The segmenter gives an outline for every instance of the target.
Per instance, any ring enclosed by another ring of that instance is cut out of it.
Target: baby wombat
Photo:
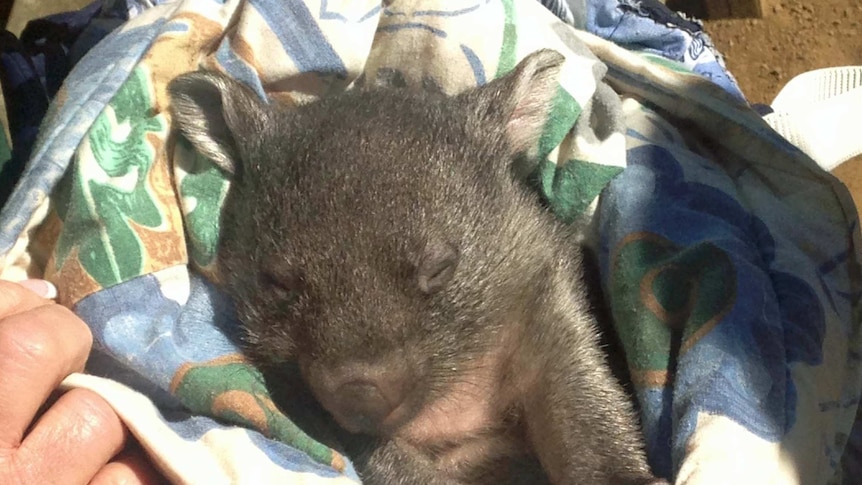
[[[537,461],[553,484],[631,484],[666,483],[650,474],[631,405],[611,374],[598,343],[598,331],[586,303],[573,231],[541,206],[538,196],[513,176],[513,164],[534,156],[564,57],[547,49],[528,56],[509,75],[454,97],[405,89],[356,89],[296,108],[262,100],[246,87],[220,74],[201,72],[183,75],[170,84],[173,120],[192,144],[232,178],[222,217],[219,263],[225,289],[235,301],[249,355],[263,367],[296,362],[315,397],[343,429],[367,437],[368,449],[352,456],[363,481],[374,484],[459,484],[515,481],[511,463]]]

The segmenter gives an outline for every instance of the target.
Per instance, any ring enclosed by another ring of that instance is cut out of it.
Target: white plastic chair
[[[763,117],[778,133],[811,157],[826,170],[831,170],[845,161],[862,153],[862,65],[813,70],[794,77],[783,87],[771,105],[774,112]]]

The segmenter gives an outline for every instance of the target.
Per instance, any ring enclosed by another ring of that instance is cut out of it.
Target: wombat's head
[[[264,102],[244,86],[220,74],[199,72],[182,76],[170,83],[173,118],[188,140],[232,178],[223,212],[219,256],[220,273],[245,329],[248,353],[265,366],[296,359],[320,401],[348,431],[389,432],[491,347],[502,344],[507,324],[518,319],[530,292],[531,276],[542,270],[531,255],[548,235],[534,196],[527,194],[512,177],[512,164],[535,151],[550,101],[558,90],[557,76],[564,57],[552,51],[540,51],[524,59],[509,75],[454,97],[403,90],[356,90],[296,108]]]

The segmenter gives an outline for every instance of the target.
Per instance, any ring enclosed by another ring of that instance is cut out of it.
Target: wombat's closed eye
[[[261,268],[258,274],[258,281],[262,291],[271,291],[278,298],[292,301],[299,297],[303,289],[303,284],[301,274],[294,271],[281,271],[265,268]]]
[[[438,243],[429,245],[418,266],[416,273],[418,286],[423,293],[429,294],[441,290],[454,276],[458,264],[459,256],[458,249],[452,245],[447,243]]]
[[[201,72],[184,75],[170,84],[172,120],[186,138],[231,178],[231,187],[223,208],[218,263],[225,291],[233,298],[246,335],[245,348],[263,366],[290,361],[297,365],[312,395],[349,437],[350,454],[364,482],[386,484],[549,483],[633,484],[662,483],[649,472],[633,410],[618,383],[613,378],[598,344],[598,329],[586,303],[573,229],[556,221],[516,176],[515,163],[534,158],[565,58],[547,49],[527,56],[509,75],[451,98],[435,92],[372,88],[356,89],[295,108],[261,100],[251,90],[222,74]]]

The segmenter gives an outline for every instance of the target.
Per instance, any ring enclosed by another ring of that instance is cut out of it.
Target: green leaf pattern
[[[147,138],[149,133],[165,134],[166,123],[162,115],[153,113],[149,81],[143,67],[136,68],[108,105],[96,119],[88,134],[76,151],[73,165],[57,188],[55,206],[64,226],[55,249],[56,266],[62,267],[73,248],[78,248],[78,259],[85,270],[104,288],[142,274],[144,267],[144,247],[132,223],[151,228],[161,227],[166,220],[147,181],[156,152]]]
[[[677,353],[682,354],[719,322],[733,306],[736,299],[736,274],[730,256],[709,241],[680,248],[660,235],[649,233],[633,233],[619,244],[613,257],[609,295],[613,298],[611,305],[614,321],[635,379],[638,372],[661,372],[672,371],[671,356]]]
[[[242,361],[234,362],[194,364],[183,373],[182,379],[174,390],[174,394],[180,398],[185,406],[196,412],[216,417],[253,429],[258,429],[266,435],[292,446],[306,453],[317,462],[338,468],[345,462],[333,450],[310,437],[272,405],[272,401],[261,374],[256,368]],[[220,397],[229,393],[234,395],[241,394],[245,403],[251,402],[254,414],[262,417],[264,422],[258,423],[238,411],[243,406],[220,407],[217,403]]]
[[[177,154],[174,158],[177,164],[178,184],[188,237],[189,252],[193,262],[201,268],[210,268],[215,261],[220,229],[220,210],[229,189],[229,182],[222,172],[207,158],[197,153],[185,138],[178,137]]]

